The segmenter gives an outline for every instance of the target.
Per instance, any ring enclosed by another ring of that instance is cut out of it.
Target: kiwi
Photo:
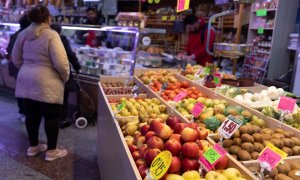
[[[287,147],[283,147],[281,150],[288,154],[288,156],[292,156],[293,154],[293,152],[291,148]]]
[[[231,155],[233,158],[237,159],[237,155]]]
[[[283,129],[279,128],[275,128],[274,131],[276,133],[283,134],[285,131]]]
[[[275,176],[274,180],[293,180],[293,179],[284,174],[279,174]]]
[[[252,135],[254,139],[255,142],[262,142],[263,140],[263,135],[258,133],[256,133]]]
[[[254,141],[254,139],[251,135],[247,134],[242,134],[241,138],[243,142],[249,142],[253,143]]]
[[[278,170],[279,169],[275,168],[271,171],[269,171],[265,170],[264,173],[264,174],[269,176],[269,177],[273,178],[278,174]]]
[[[264,148],[266,146],[268,145],[266,144],[270,144],[269,143],[273,145],[274,145],[274,143],[268,140],[264,140],[263,143]]]
[[[254,130],[252,125],[250,124],[245,125],[249,127],[248,128],[247,134],[251,134],[250,135],[254,133]]]
[[[212,138],[215,142],[219,142],[221,137],[219,134],[217,134],[212,137]]]
[[[278,139],[282,139],[286,137],[282,134],[274,133],[272,136],[272,138]]]
[[[300,170],[300,160],[292,160],[294,161],[290,161],[289,163],[291,167],[292,170],[296,170],[294,169]]]
[[[260,168],[257,166],[251,166],[246,168],[255,175],[256,174],[259,172],[260,172]]]
[[[239,138],[240,136],[240,130],[238,130],[234,132],[232,136],[232,138]]]
[[[246,125],[244,125],[239,128],[240,134],[246,134],[248,131],[249,127]]]
[[[265,134],[272,135],[273,133],[273,131],[272,130],[268,128],[265,128],[261,130],[260,133]]]
[[[300,155],[300,146],[295,146],[291,148],[293,152],[293,155]]]
[[[233,144],[233,141],[231,139],[227,139],[223,141],[223,147],[228,148]]]
[[[256,125],[252,125],[253,133],[259,133],[261,129],[260,127]]]
[[[257,160],[259,156],[259,153],[254,151],[254,152],[251,153],[251,159]]]
[[[252,143],[246,142],[244,142],[241,146],[242,149],[248,151],[246,152],[252,153],[254,151],[254,147]]]
[[[278,147],[280,150],[283,146],[284,148],[284,144],[282,140],[275,138],[277,139],[273,138],[270,140],[276,147]]]
[[[292,137],[290,138],[294,141],[295,145],[300,146],[300,139],[297,137]]]
[[[237,152],[241,150],[241,147],[236,145],[234,145],[230,147],[229,150],[230,154],[234,154],[232,155],[239,153]]]
[[[272,139],[272,136],[267,134],[261,134],[263,138],[263,142],[264,140],[268,140]]]
[[[263,144],[256,142],[254,142],[253,146],[254,144],[254,151],[259,152],[261,152],[264,148]]]
[[[290,163],[279,163],[277,167],[278,171],[278,173],[287,175],[290,170],[291,172],[291,168],[289,164]]]
[[[284,138],[283,140],[284,144],[284,146],[288,147],[292,147],[296,144],[295,143],[292,139],[288,138]]]
[[[282,133],[286,138],[290,138],[294,136],[294,133],[289,131],[285,131]]]
[[[241,146],[242,142],[241,138],[234,138],[233,141],[233,145]]]
[[[299,170],[297,170],[297,169],[293,170],[288,173],[288,176],[294,180],[300,180],[300,176],[299,175],[296,175],[296,172],[299,172]],[[297,173],[298,174],[298,173]]]
[[[237,155],[241,161],[246,161],[251,160],[251,156],[248,152],[244,150],[241,150],[237,152]]]

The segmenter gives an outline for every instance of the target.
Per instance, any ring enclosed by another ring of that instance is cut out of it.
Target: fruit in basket
[[[236,180],[234,179],[242,178],[242,176],[239,170],[238,170],[234,168],[229,168],[225,170],[221,173],[229,180]]]
[[[168,170],[169,173],[176,173],[180,171],[181,167],[181,159],[179,157],[175,156],[174,157],[173,155],[171,164]]]
[[[204,124],[205,122],[206,128],[207,128],[212,131],[218,130],[217,129],[221,124],[221,123],[216,117],[212,116],[210,117],[206,119],[205,118]]]
[[[201,178],[199,172],[198,172],[194,170],[192,171],[188,171],[182,174],[182,177],[186,178],[184,179],[187,180],[196,180]]]
[[[171,136],[172,132],[171,128],[167,125],[162,123],[161,122],[161,126],[159,126],[155,129],[155,133],[156,135],[164,140],[169,138]]]
[[[183,171],[198,170],[199,168],[199,164],[196,159],[184,158],[182,161],[182,167]]]
[[[163,150],[164,148],[164,143],[162,139],[156,136],[151,137],[147,142],[147,145],[149,149],[156,149]]]
[[[210,171],[205,175],[205,179],[208,180],[229,180],[224,175],[218,172],[214,171]]]
[[[181,152],[182,150],[182,154],[184,157],[191,158],[195,158],[199,156],[199,149],[198,145],[194,142],[187,142],[183,144],[182,148]]]
[[[154,159],[160,152],[160,150],[158,149],[150,149],[146,151],[144,155],[144,158],[147,165],[151,165],[151,164]]]
[[[195,142],[198,138],[199,135],[197,131],[194,129],[187,127],[183,129],[181,133],[181,138],[186,142]]]
[[[175,174],[168,174],[168,177],[167,175],[166,180],[185,180],[185,178],[179,175]]]

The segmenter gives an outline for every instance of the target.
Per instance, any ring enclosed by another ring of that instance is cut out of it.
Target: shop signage
[[[237,129],[239,129],[239,128],[243,123],[244,122],[239,119],[235,118],[235,117],[231,115],[227,117],[227,118],[222,124],[219,129],[219,132],[222,137],[226,138],[230,138]]]
[[[262,151],[259,156],[258,160],[262,163],[264,163],[264,162],[270,165],[271,169],[274,169],[283,158],[287,157],[287,154],[273,145],[269,143],[267,145]],[[270,169],[267,170],[271,171]]]

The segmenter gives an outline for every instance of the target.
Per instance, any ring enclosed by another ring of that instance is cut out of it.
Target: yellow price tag
[[[270,149],[276,153],[283,158],[286,158],[287,157],[287,153],[286,153],[275,146],[270,143],[268,143],[266,147],[270,148]]]
[[[259,153],[258,161],[263,163],[264,162],[268,163],[270,165],[271,169],[274,169],[283,158],[287,157],[287,153],[286,153],[279,149],[275,146],[269,143],[268,143],[266,147],[262,150],[260,154]]]
[[[170,19],[171,21],[175,21],[176,20],[176,16],[171,16]]]
[[[162,16],[162,21],[167,21],[168,17],[166,16]]]
[[[165,175],[165,174],[168,170],[171,164],[172,160],[172,154],[168,151],[164,151],[160,153],[159,153],[152,162],[150,168],[150,172],[153,179],[159,179]]]

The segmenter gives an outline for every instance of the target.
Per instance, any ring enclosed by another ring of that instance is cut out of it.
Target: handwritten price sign
[[[177,0],[177,12],[179,12],[189,9],[190,0]]]
[[[217,73],[215,73],[214,76],[214,82],[216,86],[221,86],[221,81],[222,77],[221,79],[221,74]]]
[[[155,157],[155,158],[152,163],[150,167],[150,172],[153,179],[159,179],[165,175],[165,174],[168,170],[171,164],[172,160],[172,154],[168,151],[164,151],[160,153]]]
[[[265,162],[269,164],[273,170],[283,158],[287,157],[287,154],[273,145],[269,143],[262,151],[258,159],[261,162]]]
[[[125,106],[125,102],[123,102],[117,106],[117,109],[119,113]]]
[[[175,96],[174,100],[175,102],[179,102],[180,101],[188,95],[188,93],[186,92],[180,92],[179,94]]]
[[[199,157],[199,161],[204,167],[207,171],[213,169],[214,165],[219,161],[225,156],[227,152],[218,144],[215,144],[215,145],[207,150],[203,155]]]
[[[230,138],[235,131],[243,124],[243,121],[240,120],[231,115],[222,123],[222,125],[220,127],[219,131],[221,136],[223,136],[225,138]]]
[[[202,103],[198,102],[197,102],[193,108],[192,110],[192,114],[194,117],[198,117],[203,110],[204,106]]]
[[[280,99],[278,106],[278,109],[285,111],[289,111],[291,114],[294,110],[295,104],[296,104],[296,100],[294,99],[283,96]]]

